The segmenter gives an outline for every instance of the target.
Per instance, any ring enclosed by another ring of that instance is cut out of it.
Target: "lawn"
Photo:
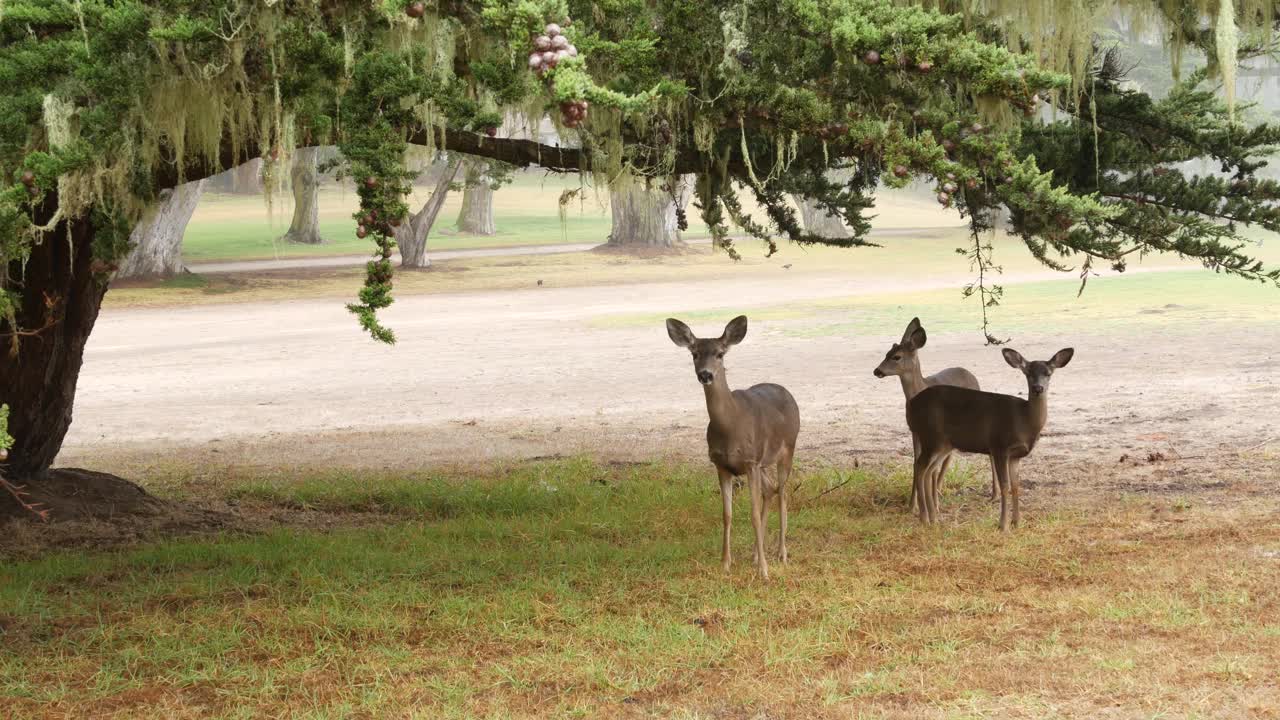
[[[369,240],[355,237],[356,223],[352,216],[359,206],[355,191],[331,183],[322,187],[319,197],[321,234],[328,242],[321,245],[296,245],[278,241],[289,227],[292,210],[292,196],[274,197],[270,208],[263,197],[210,194],[203,197],[184,235],[183,258],[189,263],[369,253],[372,247]],[[566,207],[565,222],[561,223],[559,201],[562,190],[580,187],[578,178],[519,172],[512,184],[504,186],[494,194],[494,213],[498,234],[491,236],[457,234],[455,224],[461,206],[462,192],[450,193],[428,244],[434,250],[444,250],[568,243],[604,243],[612,227],[606,199],[598,198],[590,188]],[[408,204],[415,212],[429,196],[430,189],[416,186]],[[693,213],[688,238],[705,236],[705,227]]]
[[[727,576],[719,568],[719,506],[709,467],[661,464],[609,465],[571,459],[483,469],[398,475],[247,470],[197,484],[152,477],[153,487],[170,495],[216,497],[248,511],[286,511],[295,518],[324,517],[337,526],[325,532],[285,526],[257,533],[182,539],[114,551],[63,552],[0,566],[0,714],[15,717],[171,718],[524,717],[828,718],[1237,717],[1273,712],[1279,704],[1280,531],[1271,506],[1225,512],[1187,497],[1109,498],[1105,506],[1050,508],[1034,492],[1027,525],[1007,537],[993,530],[995,510],[980,498],[986,477],[966,476],[949,485],[948,525],[924,530],[904,513],[907,483],[900,470],[801,469],[794,492],[790,539],[792,563],[761,583],[750,568],[748,507],[740,494],[734,530],[737,564]]]

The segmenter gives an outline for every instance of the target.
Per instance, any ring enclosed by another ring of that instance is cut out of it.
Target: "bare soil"
[[[763,276],[705,281],[442,294],[401,298],[385,316],[400,338],[392,348],[369,342],[339,302],[313,301],[104,312],[88,348],[72,429],[60,461],[141,479],[157,464],[181,463],[209,469],[232,466],[405,468],[584,453],[615,460],[704,457],[705,407],[686,352],[670,344],[660,320],[664,315],[723,309],[724,320],[741,311],[854,295],[956,286],[955,278],[871,279],[817,274],[791,283]],[[1047,357],[1061,346],[1075,346],[1075,361],[1054,377],[1048,427],[1034,458],[1022,465],[1031,507],[1058,495],[1136,493],[1197,494],[1229,487],[1246,495],[1273,491],[1280,445],[1279,388],[1272,380],[1280,366],[1280,326],[1190,319],[1183,324],[1119,324],[1079,337],[1060,337],[1050,327],[1018,336],[1017,348],[1029,357]],[[910,451],[898,381],[876,379],[870,373],[913,312],[904,306],[900,323],[871,335],[794,333],[806,320],[753,320],[746,342],[728,355],[729,381],[734,387],[768,380],[786,385],[799,400],[803,422],[797,462],[805,464],[868,462],[905,464]],[[1024,380],[974,333],[932,333],[922,356],[926,372],[964,364],[994,391],[1025,394]],[[609,317],[653,312],[652,324],[611,323]],[[693,322],[695,333],[718,334],[722,325]],[[1047,276],[1005,277],[1006,285]]]

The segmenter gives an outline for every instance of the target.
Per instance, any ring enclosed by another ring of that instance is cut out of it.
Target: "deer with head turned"
[[[746,476],[751,497],[752,521],[755,533],[754,561],[762,578],[768,579],[768,563],[764,553],[768,500],[777,495],[780,518],[778,549],[780,562],[786,564],[787,503],[786,483],[790,475],[800,423],[798,407],[792,395],[780,385],[764,383],[742,390],[729,390],[723,359],[727,351],[745,338],[748,320],[744,315],[730,321],[719,338],[697,338],[687,325],[676,319],[666,320],[667,334],[676,345],[690,350],[697,379],[703,387],[709,419],[706,437],[710,459],[718,472],[723,510],[722,563],[725,572],[731,567],[731,527],[734,478]]]
[[[1019,464],[1034,448],[1047,420],[1047,396],[1049,380],[1055,370],[1067,365],[1075,354],[1072,348],[1061,349],[1050,360],[1029,362],[1015,350],[1007,348],[1002,351],[1006,362],[1023,373],[1028,382],[1028,399],[946,385],[932,386],[922,391],[908,402],[907,415],[909,425],[919,444],[913,469],[917,493],[926,501],[920,510],[921,522],[937,522],[938,511],[932,495],[923,491],[931,472],[954,451],[987,454],[995,467],[1000,485],[1001,503],[1000,529],[1004,531],[1019,524]]]
[[[918,352],[927,343],[927,335],[918,317],[912,319],[905,330],[900,342],[892,345],[883,360],[872,373],[878,378],[898,375],[907,402],[926,388],[936,385],[949,385],[977,390],[981,389],[977,378],[967,369],[959,367],[947,368],[927,377],[922,374]],[[940,503],[942,482],[953,458],[953,454],[949,454],[942,462],[935,477],[929,479],[926,484],[934,494],[936,503]],[[992,465],[991,499],[996,498],[998,485],[994,465]],[[913,482],[910,505],[913,510],[917,509],[918,500],[916,490]],[[913,450],[919,456],[919,443],[913,436]]]

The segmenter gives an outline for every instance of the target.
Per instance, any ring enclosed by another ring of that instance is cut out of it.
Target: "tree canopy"
[[[1270,126],[1247,129],[1231,120],[1229,107],[1193,79],[1163,103],[1121,90],[1089,24],[1102,7],[1167,23],[1172,41],[1220,52],[1239,43],[1231,1],[1151,4],[988,3],[963,15],[882,0],[793,0],[754,2],[496,0],[447,2],[324,0],[6,0],[0,13],[0,77],[9,90],[0,109],[0,168],[11,183],[0,197],[0,252],[11,267],[52,224],[34,222],[31,207],[56,190],[59,216],[93,213],[98,233],[93,251],[104,274],[123,252],[129,226],[162,189],[262,154],[278,173],[296,146],[336,141],[360,186],[362,226],[378,248],[355,312],[376,338],[392,339],[373,313],[390,302],[392,229],[405,215],[407,143],[453,148],[510,162],[617,176],[624,167],[663,182],[686,171],[698,174],[697,205],[722,246],[730,249],[729,222],[773,245],[774,239],[864,245],[875,188],[925,177],[936,180],[939,201],[981,220],[988,210],[1005,206],[1037,258],[1079,254],[1120,264],[1129,252],[1177,251],[1229,272],[1276,279],[1241,253],[1232,222],[1276,227],[1274,184],[1249,178],[1278,136]],[[853,237],[828,239],[805,233],[785,198],[792,193],[812,198],[849,222]],[[552,114],[567,148],[490,136],[514,107],[531,119]],[[1233,179],[1151,175],[1164,163],[1205,156],[1219,160]],[[1269,31],[1271,5],[1254,2],[1237,10],[1246,27]],[[1064,113],[1046,125],[1021,120],[1051,97]],[[767,222],[746,217],[736,199],[742,187],[766,210]],[[13,325],[16,296],[10,276],[0,311]],[[848,182],[831,183],[827,169],[852,169]],[[1223,27],[1211,43],[1190,27]]]
[[[1121,268],[1135,254],[1173,251],[1216,270],[1280,284],[1280,274],[1249,258],[1239,225],[1280,230],[1277,183],[1254,176],[1280,139],[1276,126],[1247,123],[1228,92],[1220,98],[1210,77],[1230,82],[1236,59],[1271,52],[1274,18],[1272,3],[1259,0],[1141,0],[1083,3],[1072,0],[921,0],[40,0],[0,0],[0,324],[12,356],[0,366],[32,383],[70,377],[48,395],[10,402],[23,435],[42,416],[59,416],[45,433],[61,443],[83,348],[114,265],[126,252],[131,227],[163,190],[261,156],[268,174],[286,172],[296,147],[335,143],[360,195],[359,230],[373,245],[364,286],[350,308],[375,339],[393,341],[376,312],[391,303],[393,244],[413,174],[405,165],[410,144],[556,171],[593,173],[605,181],[636,174],[673,193],[680,175],[696,175],[695,204],[720,247],[737,256],[731,225],[775,248],[778,240],[846,246],[867,245],[876,189],[923,180],[934,183],[938,201],[968,217],[983,306],[998,300],[985,233],[1001,211],[1035,257],[1051,267],[1087,272],[1095,260]],[[1207,64],[1161,101],[1125,88],[1123,59],[1099,44],[1093,29],[1101,13],[1116,13],[1164,33],[1171,48],[1204,51]],[[799,195],[842,219],[852,232],[829,239],[806,231],[788,200]],[[561,143],[509,137],[499,130],[513,114],[534,126],[550,115]],[[1210,177],[1187,177],[1173,164],[1211,158],[1223,171]],[[743,191],[756,200],[764,215],[748,216],[738,200]],[[43,334],[58,340],[21,352],[24,338]]]

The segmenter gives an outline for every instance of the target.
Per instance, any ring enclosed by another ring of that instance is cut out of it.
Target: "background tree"
[[[689,191],[685,183],[677,181],[674,186],[669,183],[664,187],[648,184],[642,179],[627,176],[615,180],[610,187],[610,207],[612,224],[606,247],[626,251],[661,250],[678,249],[686,246],[680,235],[684,221],[684,205]]]
[[[162,193],[162,199],[151,215],[145,216],[134,228],[130,236],[131,249],[115,273],[115,279],[146,277],[172,277],[186,271],[182,259],[182,244],[186,228],[199,202],[208,181],[201,180],[180,185],[170,193]]]
[[[427,5],[419,0],[283,0],[279,2],[135,0],[6,0],[0,18],[0,183],[0,331],[10,350],[0,355],[0,400],[12,408],[10,473],[36,481],[49,469],[69,424],[83,351],[115,264],[127,253],[130,231],[160,192],[258,158],[286,157],[293,146],[337,142],[357,184],[360,232],[373,245],[364,285],[349,309],[375,340],[395,340],[376,314],[392,302],[394,229],[408,216],[405,148],[411,143],[506,163],[615,178],[625,172],[660,181],[694,173],[696,205],[719,247],[735,255],[730,222],[773,249],[778,240],[864,246],[876,190],[925,178],[935,183],[938,201],[971,218],[975,241],[970,255],[981,273],[990,266],[981,231],[992,210],[1006,207],[1031,253],[1051,266],[1066,268],[1073,257],[1116,263],[1145,251],[1170,251],[1198,259],[1210,268],[1274,283],[1280,276],[1250,261],[1236,228],[1250,223],[1274,231],[1277,185],[1254,174],[1275,143],[1275,128],[1240,126],[1229,100],[1195,117],[1166,118],[1149,145],[1126,125],[1153,121],[1151,98],[1117,93],[1111,118],[1084,114],[1105,96],[1083,81],[1098,66],[1090,30],[1065,13],[1076,4],[1039,0],[1018,5],[992,0],[956,16],[886,0],[781,0],[759,4],[737,0],[495,0]],[[1117,8],[1153,17],[1179,36],[1191,31],[1185,13],[1210,29],[1218,57],[1235,58],[1241,36],[1270,36],[1273,13],[1233,7],[1229,0],[1148,3],[1130,0]],[[1155,174],[1157,165],[1197,155],[1227,162],[1235,176],[1227,186]],[[509,108],[534,108],[553,117],[560,141],[495,136]],[[802,228],[787,198],[799,194],[844,221],[850,237],[828,238]],[[1116,236],[1133,204],[1179,226],[1172,241],[1135,228]],[[1036,137],[1022,115],[1035,116],[1045,97],[1077,111]],[[1094,137],[1096,184],[1112,191],[1097,197],[1086,190],[1082,135]],[[1207,199],[1224,187],[1230,189],[1228,213]],[[762,212],[749,217],[737,199],[745,191]],[[1073,162],[1073,174],[1046,173],[1039,156],[1052,168]],[[1216,63],[1226,81],[1236,63]],[[1016,54],[1023,45],[1053,52]]]
[[[801,224],[806,231],[815,235],[832,238],[845,238],[850,237],[850,233],[839,216],[832,214],[817,202],[802,196],[792,196],[801,217]]]
[[[468,158],[463,162],[465,182],[462,204],[456,222],[456,226],[459,232],[480,235],[496,235],[496,225],[493,208],[493,197],[496,189],[492,180],[488,177],[489,163],[479,158]]]
[[[320,177],[318,166],[318,158],[321,148],[313,147],[300,147],[294,152],[290,175],[291,190],[294,200],[294,208],[290,227],[282,239],[287,242],[303,244],[320,244],[325,242],[319,231],[319,200],[318,196]]]
[[[427,252],[427,241],[431,230],[456,179],[462,160],[454,154],[441,153],[417,179],[431,188],[431,193],[418,212],[409,215],[407,221],[395,229],[395,239],[400,251],[402,268],[427,268],[431,264]]]

